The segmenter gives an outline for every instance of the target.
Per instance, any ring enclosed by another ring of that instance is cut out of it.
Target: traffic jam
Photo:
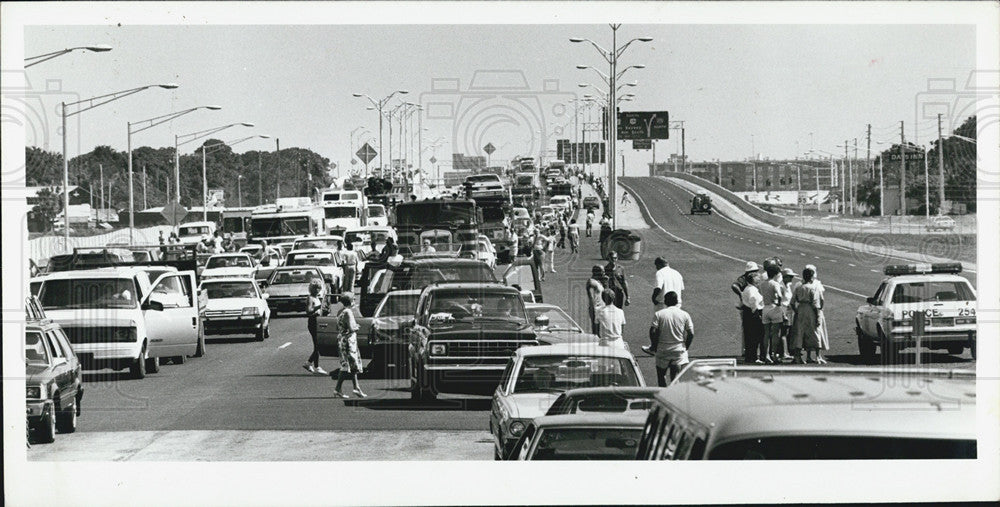
[[[87,422],[86,372],[114,373],[118,383],[135,381],[207,356],[212,339],[240,334],[258,342],[273,338],[271,323],[280,316],[306,316],[314,351],[302,368],[336,379],[336,397],[368,398],[357,376],[362,369],[383,368],[387,377],[406,381],[412,403],[431,403],[440,396],[493,396],[482,426],[490,429],[494,460],[610,460],[976,458],[974,371],[908,367],[906,374],[935,384],[934,392],[891,382],[893,357],[907,347],[937,348],[956,354],[976,350],[976,292],[957,264],[904,264],[887,266],[871,297],[857,311],[858,354],[871,366],[838,367],[736,357],[687,358],[691,339],[690,316],[679,307],[678,292],[662,291],[650,335],[659,337],[659,345],[632,351],[621,336],[624,319],[612,272],[590,294],[591,320],[577,323],[564,308],[547,302],[557,287],[544,281],[557,243],[567,242],[574,252],[582,241],[599,241],[603,259],[636,259],[637,251],[611,228],[604,182],[553,159],[543,166],[530,157],[517,157],[506,166],[419,191],[409,181],[356,177],[309,197],[288,197],[248,210],[223,211],[221,220],[182,223],[155,244],[80,248],[50,257],[30,280],[25,341],[29,443],[47,443]],[[962,400],[954,410],[923,411],[915,422],[904,411],[854,410],[858,402],[918,408],[939,403],[941,397]],[[656,355],[658,386],[648,386],[635,354]],[[691,201],[690,215],[713,213],[710,196],[698,193]],[[321,369],[319,357],[339,357],[339,371]],[[764,287],[768,282],[753,262],[748,268]],[[770,258],[763,263],[768,275],[781,272]]]

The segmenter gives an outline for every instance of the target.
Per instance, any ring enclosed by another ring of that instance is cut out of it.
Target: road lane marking
[[[852,263],[848,263],[848,265],[852,267],[856,267],[856,265]]]
[[[849,252],[855,252],[856,248],[846,247],[841,245],[825,242],[821,240],[804,237],[765,230],[759,232],[799,241],[831,247]],[[684,186],[671,181],[666,177],[662,177],[657,179],[675,187],[693,196],[695,193]],[[714,213],[718,216],[741,228],[753,228],[729,217],[722,213]],[[908,258],[896,255],[886,252],[884,256],[905,261],[908,263],[916,262]],[[976,269],[963,269],[964,272],[976,273]],[[813,234],[809,232],[800,232],[800,234]],[[660,194],[666,195],[661,189]]]
[[[278,350],[283,349],[291,345],[291,342],[287,342],[282,345],[278,347]]]
[[[645,210],[645,216],[660,230],[667,235],[676,240],[691,246],[740,263],[748,262],[744,259],[740,259],[698,244],[669,232],[661,226],[653,217],[650,211],[644,201],[635,190],[623,182],[619,182],[620,185],[630,192],[636,199],[641,208]],[[865,299],[865,295],[830,285],[824,284],[824,287],[860,298]],[[800,254],[805,257],[805,252]]]

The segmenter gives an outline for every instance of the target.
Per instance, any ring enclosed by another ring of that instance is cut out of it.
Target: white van
[[[216,231],[217,227],[216,222],[204,221],[197,221],[181,224],[178,228],[178,235],[181,244],[188,244],[200,242],[204,237],[212,237]]]
[[[735,460],[756,459],[789,460],[840,459],[969,459],[977,458],[975,372],[962,370],[844,368],[769,366],[703,366],[694,362],[669,386],[656,395],[639,444],[637,460]]]
[[[123,267],[50,273],[40,282],[39,299],[48,317],[61,325],[81,362],[87,368],[129,369],[134,378],[143,378],[146,374],[158,372],[161,359],[171,359],[175,364],[183,362],[187,355],[198,355],[203,351],[194,273],[165,270],[150,280],[150,271],[140,268]]]

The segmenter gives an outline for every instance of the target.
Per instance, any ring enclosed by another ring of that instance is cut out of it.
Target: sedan
[[[551,304],[533,303],[525,303],[529,319],[538,334],[538,341],[543,344],[570,343],[599,343],[599,337],[582,329],[566,312],[559,307]]]
[[[546,413],[547,416],[572,414],[601,413],[624,413],[634,411],[647,412],[651,409],[653,397],[659,392],[661,388],[651,387],[603,387],[599,388],[583,388],[566,391],[558,397]]]
[[[275,269],[263,286],[269,295],[267,302],[272,316],[277,316],[279,311],[287,311],[302,312],[306,311],[310,282],[314,279],[324,280],[323,274],[317,267],[293,267],[284,266]]]
[[[954,230],[958,223],[953,218],[946,216],[940,215],[932,218],[928,221],[926,228],[929,231],[933,231],[937,230],[944,231],[949,231]]]
[[[216,278],[241,277],[252,278],[255,271],[255,263],[247,253],[227,253],[213,255],[209,257],[200,276],[201,280]]]
[[[512,460],[634,460],[637,454],[639,441],[648,415],[643,412],[618,414],[559,415],[541,417],[530,423],[505,459]]]
[[[262,341],[269,336],[270,309],[267,303],[268,294],[262,293],[254,279],[239,277],[220,277],[201,281],[199,288],[199,299],[203,304],[201,314],[205,335],[253,334],[257,341]]]
[[[479,235],[477,243],[477,258],[482,261],[483,261],[492,269],[496,268],[497,258],[497,253],[490,239],[484,235]]]
[[[559,395],[568,390],[578,388],[616,386],[645,387],[644,381],[635,359],[628,351],[608,346],[589,344],[562,344],[558,345],[520,347],[510,359],[499,384],[493,396],[490,419],[490,431],[494,438],[494,458],[498,460],[507,454],[533,418],[544,415]]]

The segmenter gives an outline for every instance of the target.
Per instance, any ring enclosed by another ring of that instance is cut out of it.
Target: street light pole
[[[239,173],[237,182],[238,184],[238,206],[242,208],[242,198],[241,181],[244,175],[240,174]]]
[[[69,169],[68,164],[67,141],[67,117],[79,114],[83,112],[120,99],[147,89],[157,87],[167,89],[174,89],[179,86],[174,83],[164,83],[166,84],[149,85],[111,93],[70,103],[62,102],[60,110],[62,131],[63,169],[64,217],[64,251],[69,252],[69,236],[70,232],[68,175]],[[87,107],[82,107],[70,113],[66,112],[68,106],[78,106],[86,102]],[[130,201],[131,203],[132,174],[130,165],[129,170]],[[130,235],[135,223],[130,222]],[[133,209],[130,205],[130,217]]]

